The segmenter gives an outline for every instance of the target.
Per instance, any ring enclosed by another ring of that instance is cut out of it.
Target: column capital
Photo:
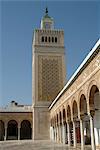
[[[90,110],[90,112],[88,114],[89,118],[92,117],[93,118],[95,114],[95,110]]]
[[[21,128],[21,124],[22,123],[18,122],[18,128]]]
[[[5,128],[7,128],[8,124],[8,122],[6,120],[4,123]]]

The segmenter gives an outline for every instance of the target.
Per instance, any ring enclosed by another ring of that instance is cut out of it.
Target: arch
[[[66,112],[64,107],[63,109],[63,113],[62,111],[63,115],[63,123],[67,122],[66,121]]]
[[[0,141],[3,141],[4,139],[4,123],[1,119],[0,121]]]
[[[55,37],[55,43],[57,43],[57,37]]]
[[[99,90],[100,93],[100,88],[98,82],[95,80],[91,80],[93,81],[90,81],[87,91],[88,99],[89,99],[91,89],[93,85],[97,87]]]
[[[51,42],[51,38],[49,37],[48,36],[48,41]]]
[[[72,107],[73,115],[73,119],[75,123],[75,129],[76,139],[76,143],[81,143],[81,138],[80,127],[80,123],[78,117],[78,106],[76,101],[74,99]]]
[[[58,116],[58,112],[57,114],[57,126],[59,122]]]
[[[60,125],[62,123],[62,119],[61,110],[59,113],[59,117]]]
[[[94,121],[94,130],[95,144],[98,145],[100,144],[100,138],[99,134],[100,126],[100,98],[99,87],[98,89],[97,85],[92,85],[89,93],[89,107],[91,116],[95,119],[93,119]]]
[[[21,123],[21,132],[20,130],[21,136],[20,135],[21,139],[31,139],[32,137],[32,132],[31,125],[30,121],[26,120],[23,120]]]
[[[70,140],[72,146],[74,142],[73,135],[73,125],[72,120],[69,124],[70,136]]]
[[[18,125],[17,121],[13,120],[11,120],[8,122],[7,135],[7,139],[11,140],[15,140],[18,139]]]
[[[56,126],[56,116],[54,116],[54,126]]]
[[[74,100],[72,107],[73,114],[73,118],[76,119],[78,118],[78,109],[77,102]]]
[[[44,36],[41,37],[41,42],[44,42]]]
[[[89,99],[90,112],[93,111],[97,110],[98,108],[99,110],[100,105],[100,101],[98,100],[99,101],[95,100],[99,97],[98,93],[99,95],[99,90],[97,86],[96,85],[92,85],[91,90],[90,88]]]
[[[67,117],[68,121],[71,121],[71,109],[69,105],[67,107]]]
[[[45,38],[45,42],[47,42],[47,35]]]
[[[86,98],[84,94],[82,94],[80,98],[80,115],[82,116],[87,115],[87,103]]]
[[[87,102],[86,98],[84,94],[82,94],[80,98],[80,116],[83,121],[84,125],[83,129],[84,131],[84,141],[86,145],[90,145],[91,144],[91,140],[90,127],[90,122],[89,117],[87,111]]]
[[[54,37],[52,37],[52,42],[54,42]]]

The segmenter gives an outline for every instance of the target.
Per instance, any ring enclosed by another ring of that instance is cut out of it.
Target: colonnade
[[[0,134],[0,140],[5,140],[10,139],[14,140],[14,139],[18,140],[23,139],[31,139],[32,137],[32,130],[30,121],[26,120],[24,120],[20,122],[15,121],[15,120],[4,121],[0,120],[1,131]]]
[[[85,99],[88,98],[83,94],[80,95],[80,97],[79,101],[75,100],[75,99],[70,102],[71,103],[67,102],[63,104],[65,105],[58,107],[53,114],[51,109],[51,125],[50,129],[51,133],[51,140],[53,140],[59,143],[69,144],[67,145],[75,147],[79,145],[81,146],[81,150],[84,150],[86,144],[87,145],[91,145],[92,150],[95,150],[98,145],[100,146],[100,136],[98,133],[98,141],[96,141],[95,131],[98,124],[99,131],[100,129],[100,125],[98,121],[100,120],[100,95],[99,88],[95,85],[93,85],[90,90],[89,93],[89,99]]]

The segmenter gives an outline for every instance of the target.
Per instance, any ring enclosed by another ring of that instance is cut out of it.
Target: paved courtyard
[[[5,141],[0,143],[0,150],[66,150],[67,148],[66,146],[55,144],[57,143],[52,143],[48,141],[33,141],[35,142],[28,140],[30,141],[23,140],[25,141]]]
[[[68,148],[68,147],[67,145],[59,144],[48,141],[35,141],[33,142],[32,140],[28,140],[26,141],[27,140],[23,140],[21,141],[6,141],[0,142],[0,150],[80,150],[80,148]],[[85,149],[87,150],[91,150],[89,146],[88,148]]]

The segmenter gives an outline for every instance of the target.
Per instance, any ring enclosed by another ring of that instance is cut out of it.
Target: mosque
[[[95,150],[100,147],[100,38],[96,43],[89,53],[65,85],[66,77],[65,57],[64,34],[64,30],[59,30],[54,28],[54,19],[49,16],[47,8],[44,16],[41,20],[41,25],[40,29],[35,29],[32,41],[32,105],[20,105],[14,100],[7,106],[0,109],[0,140],[20,140],[24,139],[43,140],[50,140],[54,141],[58,143],[68,144],[69,148],[71,146],[75,147],[80,146],[81,150],[85,150],[85,145],[90,145],[92,150]]]

